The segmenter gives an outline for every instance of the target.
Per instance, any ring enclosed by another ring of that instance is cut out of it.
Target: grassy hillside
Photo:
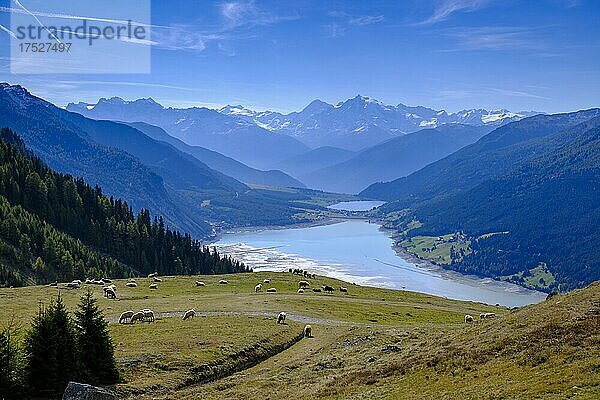
[[[320,398],[346,399],[445,398],[483,399],[516,398],[562,399],[574,395],[583,400],[600,396],[600,284],[552,298],[540,304],[515,310],[450,300],[418,293],[362,287],[323,277],[308,280],[312,287],[328,284],[338,289],[340,285],[349,287],[348,293],[297,293],[297,283],[301,278],[290,273],[267,273],[263,272],[207,277],[164,277],[157,290],[149,290],[150,279],[138,279],[138,288],[126,288],[123,281],[117,281],[119,300],[100,299],[100,304],[109,319],[111,335],[116,347],[116,356],[125,382],[115,387],[122,398],[138,398],[143,395],[159,398]],[[36,286],[16,289],[0,289],[0,322],[17,316],[25,325],[35,314],[39,303],[57,295],[57,288]],[[152,308],[158,315],[156,322],[125,325],[114,323],[123,310]],[[464,314],[477,316],[483,312],[495,312],[499,318],[464,324]],[[84,290],[60,290],[71,310]],[[277,293],[254,293],[254,285],[268,278],[272,281],[262,286],[277,288]],[[295,341],[306,323],[312,324],[314,337]],[[191,321],[181,321],[181,312],[194,307],[199,315]],[[275,319],[280,310],[288,313],[287,325],[276,324]],[[196,287],[194,280],[204,280],[206,287]],[[94,293],[100,298],[100,286],[91,286]],[[222,277],[228,280],[228,285],[217,284]]]

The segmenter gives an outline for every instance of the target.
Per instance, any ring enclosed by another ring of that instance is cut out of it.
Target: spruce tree
[[[114,358],[114,348],[108,332],[108,325],[97,305],[97,299],[93,298],[91,291],[87,291],[82,297],[75,315],[78,330],[78,342],[81,370],[84,380],[89,383],[94,384],[108,384],[118,382],[119,375]]]
[[[40,306],[39,311],[26,337],[26,353],[27,357],[26,370],[28,385],[34,396],[51,397],[61,394],[69,381],[78,379],[78,360],[76,352],[76,342],[75,333],[72,322],[67,312],[61,297],[59,296],[56,301],[52,302],[48,308]]]

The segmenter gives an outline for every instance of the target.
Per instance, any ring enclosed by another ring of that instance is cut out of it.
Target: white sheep
[[[300,293],[304,293],[304,289],[303,288],[299,288],[297,292]]]
[[[302,280],[304,281],[299,281],[298,284],[299,288],[306,288],[310,286],[310,283],[306,281]]]
[[[154,283],[149,285],[149,289],[153,290],[158,289],[158,288],[157,284]]]
[[[224,279],[221,280],[220,279],[218,283],[221,284],[228,284],[228,281]]]
[[[470,323],[474,322],[474,320],[473,316],[469,315],[465,315],[464,319],[465,323]]]
[[[189,309],[191,310],[188,310],[184,313],[183,318],[184,321],[190,318],[191,318],[195,317],[196,313],[194,309]]]
[[[496,318],[496,314],[494,313],[483,313],[479,315],[480,319]]]
[[[131,319],[134,314],[134,311],[130,310],[122,313],[119,319],[119,323],[124,323],[127,319]]]
[[[271,279],[264,279],[263,282],[265,284],[272,282],[271,281]]]
[[[261,291],[262,290],[262,286],[261,284],[257,284],[255,287],[255,292],[257,292],[257,293]]]
[[[287,316],[285,312],[280,312],[278,315],[277,322],[278,324],[282,324],[285,323],[286,316]]]
[[[269,288],[265,291],[268,293],[276,293],[277,291],[277,289],[275,288]]]
[[[113,289],[109,287],[102,288],[104,289],[104,296],[110,299],[116,299],[116,293]]]
[[[309,338],[313,337],[312,336],[312,326],[310,325],[306,325],[304,328],[304,337]]]
[[[201,286],[205,286],[205,283],[201,281],[195,281],[196,286],[201,287]]]
[[[150,274],[149,273],[147,277],[149,278],[153,278],[158,276],[158,273],[156,272]]]
[[[153,281],[157,283],[160,282],[162,282],[162,279],[157,277],[153,277]]]
[[[129,282],[124,286],[132,288],[138,287],[136,286],[138,285],[134,282]]]
[[[349,290],[345,287],[340,287],[340,292],[344,292],[347,293],[348,291]]]

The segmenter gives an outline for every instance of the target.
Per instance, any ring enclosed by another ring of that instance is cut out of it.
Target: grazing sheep
[[[309,338],[313,337],[312,336],[312,326],[310,325],[306,325],[304,328],[304,337]]]
[[[81,285],[82,283],[82,281],[80,280],[73,280],[72,283],[74,283],[78,285]]]
[[[80,287],[80,285],[76,283],[72,282],[68,282],[70,283],[67,283],[67,288],[72,289],[79,289]]]
[[[324,292],[329,293],[333,293],[335,289],[333,287],[326,285],[325,285],[322,287]]]
[[[112,280],[107,278],[103,278],[102,280],[106,283],[112,283]]]
[[[349,290],[345,287],[340,287],[340,292],[344,292],[347,293],[348,291]]]
[[[303,274],[304,277],[307,277],[308,273],[307,271],[304,271]]]
[[[134,314],[134,311],[130,310],[122,313],[119,319],[119,323],[122,324],[126,322],[126,320],[131,319]]]
[[[149,278],[153,278],[158,276],[158,273],[156,272],[150,274],[149,273],[147,277]]]
[[[483,313],[479,315],[480,319],[496,318],[496,314],[494,313]]]
[[[292,268],[289,268],[289,273],[292,273],[293,272]]]
[[[221,280],[220,279],[218,283],[221,284],[228,284],[228,281],[224,279]]]
[[[312,288],[313,292],[316,292],[320,293],[322,291],[321,288],[313,288],[313,290]]]
[[[264,279],[263,282],[265,284],[272,282],[271,281],[271,279]]]
[[[268,293],[275,293],[277,292],[276,288],[270,288],[265,291]]]
[[[257,293],[261,291],[262,290],[262,286],[261,284],[257,284],[255,287],[255,292],[257,292]]]
[[[195,317],[196,313],[194,309],[189,309],[191,310],[188,310],[184,313],[183,318],[184,321],[190,318],[191,318]]]
[[[304,289],[303,288],[299,288],[297,292],[300,293],[304,293]]]
[[[105,297],[109,298],[110,299],[116,299],[116,293],[112,288],[106,287],[104,289],[104,293]]]
[[[138,285],[134,282],[129,282],[124,286],[132,288],[138,287],[136,286]]]
[[[153,281],[159,283],[157,282],[162,282],[162,279],[157,277],[155,277],[154,276]]]
[[[196,286],[200,287],[201,286],[205,286],[205,283],[201,281],[195,281]]]
[[[310,284],[309,282],[302,280],[304,281],[299,281],[298,284],[299,288],[306,288],[311,285]]]
[[[473,316],[469,315],[465,315],[464,319],[465,323],[470,323],[474,322],[474,320]]]
[[[285,322],[286,317],[286,313],[285,312],[281,312],[278,314],[277,323],[280,324],[284,324]]]
[[[136,282],[134,278],[131,278],[127,281],[130,282]]]
[[[47,286],[56,287],[58,286],[58,282],[56,281],[51,283]]]
[[[138,311],[137,313],[133,314],[130,320],[131,325],[137,321],[143,322],[145,317],[144,312],[142,311]]]
[[[149,289],[153,290],[158,289],[158,288],[157,284],[154,283],[149,285]]]
[[[148,309],[139,310],[144,314],[144,320],[148,322],[154,322],[155,318],[154,313],[152,310]]]

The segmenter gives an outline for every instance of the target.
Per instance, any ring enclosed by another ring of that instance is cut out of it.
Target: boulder
[[[92,386],[93,385],[83,384],[70,381],[63,395],[63,400],[117,400],[116,394],[111,391],[104,388]]]

